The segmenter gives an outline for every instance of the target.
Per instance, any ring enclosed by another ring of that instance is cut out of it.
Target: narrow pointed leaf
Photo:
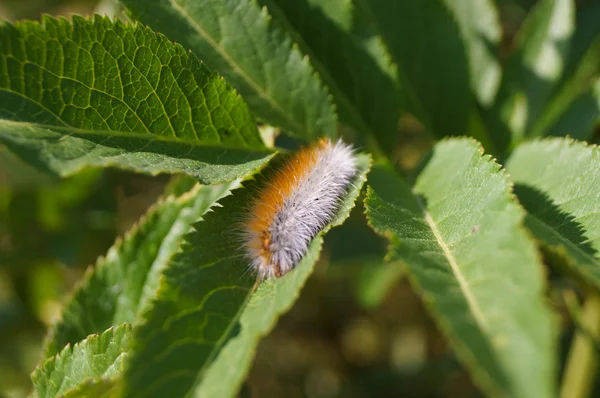
[[[496,106],[503,122],[508,126],[514,140],[520,140],[524,135],[529,134],[531,129],[542,113],[551,95],[562,75],[569,51],[571,38],[574,31],[575,15],[575,8],[573,0],[542,0],[533,8],[518,34],[515,52],[509,60]]]
[[[551,315],[543,300],[544,279],[541,263],[534,244],[522,226],[524,214],[511,193],[509,181],[499,165],[483,154],[480,146],[471,139],[453,139],[435,145],[433,154],[412,189],[395,173],[387,169],[377,169],[370,174],[370,185],[366,200],[367,216],[374,229],[390,239],[391,243],[388,259],[405,261],[408,274],[442,330],[448,336],[460,359],[467,365],[474,379],[487,394],[494,396],[531,397],[553,397],[556,361]]]
[[[568,139],[555,138],[535,141],[520,145],[509,159],[507,167],[515,184],[515,191],[520,201],[528,212],[526,223],[532,232],[547,248],[563,257],[567,266],[588,283],[600,289],[600,151],[597,146],[591,146]]]
[[[368,34],[358,21],[364,16],[351,2],[344,0],[327,1],[321,0],[260,0],[260,3],[267,6],[271,15],[290,31],[291,35],[303,51],[311,56],[311,61],[332,92],[342,122],[352,126],[360,132],[377,138],[382,148],[387,149],[393,148],[397,134],[400,114],[399,93],[394,70],[384,48],[379,51],[372,50],[371,46],[381,46],[380,38],[372,34]]]
[[[285,33],[272,25],[266,9],[261,10],[254,0],[120,0],[133,17],[190,49],[210,67],[222,74],[243,96],[252,111],[270,124],[282,127],[300,137],[311,138],[322,135],[333,135],[336,131],[336,117],[327,92],[307,60],[292,43]]]
[[[73,344],[84,339],[91,334],[100,333],[112,326],[124,323],[134,323],[148,301],[155,293],[161,273],[172,255],[177,251],[181,237],[190,229],[190,225],[194,222],[222,195],[227,191],[228,185],[197,188],[179,197],[170,196],[158,202],[123,238],[118,240],[105,257],[99,259],[94,269],[90,270],[63,311],[62,320],[53,327],[46,342],[45,353],[46,359],[62,349],[68,343]]]
[[[239,320],[241,332],[225,344],[214,363],[206,370],[206,374],[195,391],[194,396],[199,397],[234,397],[249,371],[259,340],[267,334],[275,325],[278,318],[290,309],[296,300],[305,282],[311,274],[319,254],[323,234],[332,227],[342,224],[348,216],[350,212],[366,178],[366,174],[370,166],[370,159],[366,156],[360,156],[360,174],[354,181],[354,185],[348,194],[343,200],[337,215],[326,229],[313,243],[310,251],[303,259],[293,276],[279,281],[269,281],[260,285],[256,292],[251,297]],[[229,378],[223,379],[222,374],[227,374]]]
[[[405,95],[410,109],[421,121],[430,132],[437,136],[465,134],[473,100],[470,87],[469,63],[464,42],[453,15],[442,0],[400,1],[376,0],[359,0],[358,4],[370,15],[377,30],[386,44],[398,69],[400,84]]]
[[[195,230],[186,236],[187,242],[165,270],[157,297],[144,317],[144,322],[134,333],[132,352],[124,377],[126,396],[139,397],[185,396],[199,382],[198,394],[211,397],[232,396],[244,379],[259,339],[273,327],[277,318],[291,307],[318,257],[323,235],[330,227],[342,223],[348,215],[361,188],[371,160],[366,156],[359,156],[360,171],[352,188],[344,198],[335,219],[312,243],[305,257],[296,268],[281,278],[263,283],[252,293],[256,278],[244,256],[239,233],[239,223],[245,219],[248,205],[261,181],[247,182],[245,188],[236,190],[229,196],[220,201],[221,206],[203,216],[203,220],[195,225]],[[225,370],[228,377],[222,377]]]
[[[101,334],[93,335],[73,346],[68,346],[55,356],[51,357],[32,373],[32,378],[37,398],[63,396],[78,396],[81,389],[85,389],[89,392],[106,392],[114,387],[113,382],[107,382],[102,380],[118,377],[122,371],[125,358],[127,354],[129,341],[131,336],[131,326],[126,324],[108,330]]]
[[[97,16],[90,19],[74,16],[72,21],[44,16],[41,24],[36,22],[0,23],[0,119],[31,124],[12,124],[5,121],[0,126],[0,140],[26,161],[61,174],[70,174],[86,165],[117,166],[150,173],[186,171],[207,182],[221,181],[232,176],[238,177],[265,159],[264,148],[253,119],[239,95],[216,74],[211,72],[193,55],[147,28]]]
[[[561,136],[570,136],[577,139],[589,139],[594,132],[594,128],[600,118],[600,23],[600,4],[582,9],[579,13],[575,31],[561,86],[553,96],[550,102],[531,132],[531,136],[542,136],[546,135]]]
[[[502,33],[498,13],[495,2],[491,0],[482,0],[474,2],[467,2],[460,0],[444,0],[444,2],[454,15],[465,42],[470,71],[471,87],[477,98],[482,105],[490,105],[494,99],[500,84],[502,71],[497,55]]]
[[[600,17],[600,3],[589,3],[582,7],[577,9],[575,28],[568,57],[565,63],[563,79],[570,77],[576,72],[580,64],[592,47],[594,42],[597,41],[600,34],[600,26],[597,22]]]

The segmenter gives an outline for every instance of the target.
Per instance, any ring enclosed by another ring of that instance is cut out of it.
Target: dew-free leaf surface
[[[46,397],[67,396],[75,397],[80,396],[82,392],[95,393],[107,393],[115,387],[113,379],[119,376],[123,368],[128,349],[128,344],[131,337],[131,325],[124,324],[105,331],[101,334],[92,335],[72,346],[67,346],[59,353],[47,360],[31,374],[36,396],[40,398]]]
[[[559,136],[570,136],[577,139],[590,139],[596,125],[600,117],[600,26],[597,22],[600,18],[600,4],[582,8],[577,17],[576,30],[572,37],[571,48],[566,63],[561,86],[554,94],[547,107],[531,131],[531,136],[542,136],[546,135]]]
[[[469,62],[469,69],[472,89],[480,103],[486,106],[492,102],[500,85],[502,71],[497,55],[502,33],[497,7],[493,0],[482,0],[474,2],[467,2],[460,0],[443,0],[447,7],[452,11],[465,42],[466,51]]]
[[[440,142],[434,148],[432,156],[411,189],[394,171],[381,167],[371,172],[366,202],[368,219],[375,230],[391,241],[388,257],[390,261],[400,260],[406,263],[408,275],[440,326],[482,390],[491,395],[521,397],[553,397],[556,365],[555,344],[550,312],[543,300],[544,276],[541,262],[533,242],[522,225],[524,214],[512,194],[506,174],[489,156],[484,156],[478,143],[470,139],[453,139]]]
[[[361,188],[370,165],[370,157],[359,155],[359,172],[350,190],[344,197],[334,220],[313,241],[306,255],[296,268],[281,278],[264,282],[252,293],[256,278],[244,256],[239,227],[246,216],[247,207],[263,178],[245,183],[245,187],[237,190],[219,202],[221,206],[203,216],[203,220],[194,226],[195,230],[184,237],[187,241],[165,270],[157,296],[144,316],[144,322],[134,333],[132,354],[125,374],[126,395],[144,397],[183,396],[197,385],[196,395],[216,397],[230,397],[236,393],[247,372],[259,339],[273,327],[278,317],[290,308],[312,270],[320,252],[323,234],[332,226],[341,224],[348,215]]]
[[[568,55],[575,22],[575,6],[573,0],[542,0],[532,9],[517,35],[515,52],[508,61],[501,88],[497,100],[496,106],[503,123],[508,127],[514,140],[518,141],[531,132],[532,126],[542,114],[554,89],[561,78]]]
[[[220,73],[240,92],[252,111],[270,124],[281,127],[299,137],[311,139],[323,135],[334,135],[336,131],[336,116],[327,92],[308,60],[292,42],[285,32],[273,25],[266,9],[261,9],[254,0],[120,0],[131,16],[191,50],[209,66]]]
[[[526,220],[526,224],[535,236],[549,249],[564,258],[566,265],[576,274],[595,287],[600,289],[600,151],[597,146],[593,146],[563,138],[555,138],[534,141],[518,146],[508,161],[507,168],[515,185],[515,192],[528,213]]]
[[[134,323],[150,298],[155,294],[162,271],[179,247],[182,236],[189,231],[191,225],[220,197],[228,191],[229,183],[219,186],[198,186],[179,197],[170,196],[161,200],[151,208],[139,222],[110,248],[105,257],[99,259],[94,269],[90,269],[63,311],[62,320],[53,326],[46,342],[45,357],[47,358],[57,353],[68,343],[72,345],[84,339],[90,334],[101,333],[112,326],[124,323]]]
[[[469,66],[465,44],[455,18],[449,8],[441,0],[401,1],[375,0],[360,0],[356,3],[369,15],[376,29],[388,47],[393,60],[397,65],[399,83],[406,98],[408,106],[430,132],[436,136],[456,135],[465,133],[473,101],[470,85]]]
[[[71,174],[85,166],[115,166],[151,173],[185,171],[206,182],[222,181],[238,177],[265,160],[264,147],[254,121],[242,99],[220,76],[212,72],[193,55],[164,37],[139,24],[132,25],[98,16],[89,19],[73,16],[71,21],[44,16],[41,23],[34,22],[0,23],[0,118],[23,124],[3,121],[0,127],[0,141],[28,162],[63,175]]]
[[[363,16],[352,2],[344,0],[260,0],[279,23],[287,29],[303,51],[308,54],[324,82],[328,85],[335,100],[341,120],[363,134],[376,137],[385,151],[394,147],[400,113],[398,85],[396,81],[395,71],[379,37],[368,31],[360,20]]]
[[[206,184],[214,184],[232,180],[248,174],[261,167],[271,159],[273,154],[264,150],[255,150],[203,145],[197,142],[187,142],[144,134],[122,133],[107,131],[89,131],[70,128],[53,127],[5,120],[0,120],[0,141],[23,160],[40,169],[63,177],[73,175],[87,167],[114,167],[154,175],[164,173],[185,173]]]

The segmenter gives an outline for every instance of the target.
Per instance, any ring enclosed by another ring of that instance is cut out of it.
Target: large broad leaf
[[[508,128],[514,140],[519,141],[524,135],[529,133],[533,125],[539,118],[562,75],[570,47],[571,37],[574,31],[575,15],[575,8],[573,0],[541,0],[530,13],[518,34],[515,53],[509,59],[496,106],[502,121]]]
[[[551,316],[543,301],[544,277],[541,263],[534,244],[522,226],[524,213],[511,194],[509,181],[499,165],[483,154],[479,145],[471,139],[453,139],[437,144],[430,159],[412,189],[391,170],[379,168],[370,173],[370,186],[366,199],[367,215],[374,229],[390,239],[391,243],[388,259],[405,261],[411,279],[443,331],[447,334],[459,357],[463,360],[482,389],[492,396],[531,397],[553,397],[556,361]]]
[[[90,270],[63,311],[62,320],[53,327],[46,342],[45,356],[50,357],[59,351],[68,343],[73,344],[94,333],[100,333],[112,326],[124,323],[134,323],[150,298],[154,296],[161,273],[171,257],[179,248],[181,237],[189,231],[191,225],[221,196],[228,190],[228,184],[223,186],[197,187],[179,197],[170,196],[158,202],[123,238],[118,240],[105,257],[99,259],[95,268]]]
[[[127,353],[129,340],[131,336],[131,326],[126,324],[108,330],[101,334],[93,335],[73,346],[68,346],[55,356],[51,357],[32,373],[32,379],[35,390],[35,396],[40,398],[62,396],[69,397],[86,396],[81,393],[83,392],[107,395],[115,386],[113,379],[121,374]]]
[[[359,21],[362,15],[351,2],[344,0],[260,0],[260,3],[267,5],[270,12],[280,23],[288,29],[303,51],[311,56],[311,60],[332,92],[342,121],[352,126],[361,133],[377,137],[383,150],[393,150],[397,135],[400,110],[398,89],[393,70],[383,48],[378,52],[374,50],[373,46],[381,45],[379,38],[373,35],[366,35]]]
[[[534,234],[548,249],[564,258],[566,264],[574,272],[596,288],[600,288],[600,150],[595,146],[591,146],[568,139],[553,138],[519,145],[509,159],[507,167],[515,184],[515,190],[520,201],[528,212],[527,225]]]
[[[293,46],[289,37],[271,24],[269,14],[252,0],[121,0],[133,17],[190,49],[212,68],[222,73],[232,85],[237,88],[248,103],[252,111],[272,125],[280,126],[300,137],[313,138],[319,135],[333,135],[336,131],[336,116],[325,89],[306,58]]]
[[[575,34],[573,36],[571,49],[560,89],[556,92],[544,113],[534,127],[531,133],[532,136],[541,136],[545,135],[564,136],[568,135],[580,139],[588,139],[593,134],[595,125],[600,118],[600,23],[600,3],[594,6],[583,8],[578,15]]]
[[[501,37],[501,29],[498,12],[494,0],[481,0],[473,2],[468,2],[461,0],[443,0],[454,15],[465,41],[470,70],[471,87],[480,103],[487,106],[493,101],[501,81],[501,67],[497,55]]]
[[[359,3],[372,18],[375,25],[389,49],[393,59],[398,65],[400,84],[407,97],[409,107],[431,132],[438,136],[453,134],[463,134],[467,129],[468,118],[472,107],[472,99],[469,75],[469,64],[461,33],[451,12],[441,0],[399,1],[377,0],[360,0]]]
[[[130,25],[97,16],[90,20],[74,16],[72,22],[45,16],[41,24],[34,22],[0,23],[0,118],[22,123],[1,122],[0,140],[26,161],[62,174],[69,174],[87,165],[112,165],[150,173],[186,171],[207,182],[221,181],[241,176],[265,161],[267,156],[253,119],[241,98],[216,73],[212,73],[195,57],[165,38],[140,25]]]
[[[200,382],[199,393],[210,397],[231,396],[237,389],[246,374],[258,340],[272,328],[278,317],[292,305],[318,257],[323,234],[330,226],[340,224],[347,216],[360,190],[369,166],[369,157],[359,156],[360,171],[351,189],[345,197],[335,219],[312,243],[305,257],[296,268],[281,278],[263,283],[253,294],[256,278],[243,254],[243,247],[239,227],[247,215],[249,202],[265,179],[246,183],[246,188],[234,191],[233,195],[220,200],[222,207],[206,214],[203,220],[195,225],[195,230],[186,236],[187,242],[165,270],[157,297],[144,317],[144,323],[134,331],[132,353],[125,372],[125,393],[129,396],[150,397],[183,396]]]
[[[3,143],[22,159],[39,168],[63,176],[73,175],[84,168],[92,166],[105,167],[115,167],[154,175],[161,173],[185,173],[206,184],[213,184],[232,180],[248,174],[264,165],[274,155],[266,151],[230,148],[206,145],[199,143],[146,134],[125,133],[110,131],[88,131],[79,129],[49,126],[4,120],[0,120],[0,142]]]

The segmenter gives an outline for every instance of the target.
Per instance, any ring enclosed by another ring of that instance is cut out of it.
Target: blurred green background
[[[241,396],[296,398],[369,397],[476,397],[480,395],[441,336],[402,274],[402,264],[384,264],[385,243],[366,226],[362,207],[358,204],[345,226],[333,230],[326,239],[327,246],[317,268],[294,308],[282,318],[276,328],[260,345],[253,368]],[[112,170],[88,170],[68,179],[60,180],[44,175],[24,164],[0,145],[0,397],[23,397],[31,391],[29,376],[39,359],[39,351],[48,326],[60,316],[61,306],[88,267],[112,244],[117,236],[123,234],[156,199],[169,181],[169,177],[149,177]],[[71,0],[1,0],[0,19],[38,19],[42,13],[57,15],[101,13],[112,15],[120,11],[114,1]],[[395,155],[406,169],[410,169],[430,143],[408,122],[401,125],[403,144]],[[498,2],[504,30],[505,53],[509,50],[511,39],[534,1],[504,1]],[[386,286],[386,296],[380,296],[381,286]]]

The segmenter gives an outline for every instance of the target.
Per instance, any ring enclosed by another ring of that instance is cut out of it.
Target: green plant
[[[32,374],[35,396],[165,396],[234,397],[247,373],[258,343],[293,304],[318,259],[325,232],[346,220],[366,181],[364,204],[369,225],[390,242],[386,261],[401,262],[413,286],[481,391],[490,396],[556,397],[564,364],[563,397],[588,397],[593,389],[600,310],[600,150],[593,144],[600,113],[600,15],[599,4],[575,6],[574,0],[541,0],[530,11],[504,59],[499,58],[502,36],[497,7],[491,0],[468,3],[457,0],[388,1],[384,0],[121,0],[134,24],[102,17],[44,18],[39,22],[0,22],[0,142],[27,164],[66,178],[88,167],[117,168],[145,174],[186,174],[196,180],[178,179],[130,231],[117,241],[80,282],[45,342],[41,363]],[[281,278],[257,284],[240,253],[236,229],[256,188],[254,178],[281,149],[272,144],[269,126],[290,146],[340,134],[369,154],[359,154],[360,173],[334,220],[314,241],[298,268]],[[569,360],[559,358],[559,324],[553,311],[563,292],[550,275],[573,277],[575,291],[586,300],[582,317],[574,300],[568,306],[576,332]],[[411,136],[439,139],[415,167],[398,158]],[[391,282],[377,284],[382,295]],[[404,273],[391,272],[392,283]]]

